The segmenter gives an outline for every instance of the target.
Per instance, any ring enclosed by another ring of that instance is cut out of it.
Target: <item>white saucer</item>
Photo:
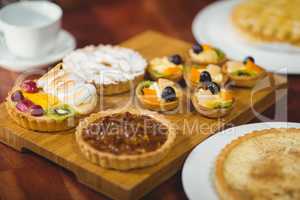
[[[300,123],[274,122],[267,123],[256,123],[238,126],[233,128],[228,129],[219,133],[217,133],[198,145],[190,154],[186,160],[183,168],[182,175],[182,181],[185,192],[190,200],[197,200],[202,199],[213,200],[217,200],[219,199],[215,190],[213,180],[214,163],[217,156],[222,149],[229,143],[233,140],[240,136],[244,135],[249,132],[257,130],[272,128],[287,128],[291,127],[296,128],[300,128]]]
[[[243,39],[234,29],[230,21],[230,14],[232,7],[242,0],[227,0],[225,1],[219,1],[210,5],[197,14],[192,25],[192,32],[197,41],[201,43],[208,43],[220,48],[225,51],[229,58],[241,60],[250,55],[255,57],[257,63],[270,71],[281,73],[300,74],[300,70],[299,66],[300,60],[300,48],[291,45],[274,43],[263,44],[251,43]]]
[[[56,46],[54,50],[48,54],[42,57],[32,58],[20,58],[13,55],[12,55],[6,47],[3,40],[0,43],[0,66],[9,70],[16,71],[21,71],[30,70],[39,67],[45,66],[51,64],[60,60],[67,54],[73,50],[74,50],[76,46],[76,42],[74,37],[71,34],[64,30],[63,30],[59,33]]]

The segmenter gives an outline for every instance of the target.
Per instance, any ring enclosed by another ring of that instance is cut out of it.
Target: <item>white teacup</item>
[[[58,34],[60,30],[61,26],[62,9],[57,5],[53,3],[46,1],[22,1],[7,5],[0,10],[0,30],[3,34],[6,45],[12,54],[21,57],[29,58],[36,57],[47,54],[54,48]]]

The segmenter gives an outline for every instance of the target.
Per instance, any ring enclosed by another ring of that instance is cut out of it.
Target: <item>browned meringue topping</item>
[[[165,143],[167,139],[168,129],[167,127],[155,119],[145,115],[138,115],[128,112],[115,114],[101,118],[93,123],[83,130],[83,140],[90,144],[94,148],[103,152],[106,152],[118,155],[125,154],[126,155],[140,154],[157,150],[160,147]]]

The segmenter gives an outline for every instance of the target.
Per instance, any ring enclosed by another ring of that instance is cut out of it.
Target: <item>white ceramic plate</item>
[[[281,73],[300,74],[300,48],[295,47],[287,44],[281,44],[275,43],[263,44],[251,43],[243,39],[234,29],[230,21],[230,13],[234,5],[235,5],[242,0],[225,0],[213,3],[198,13],[193,22],[192,29],[193,34],[197,41],[201,43],[208,43],[220,48],[225,51],[229,58],[241,60],[250,55],[255,57],[257,63],[263,66],[270,71]]]
[[[201,199],[206,200],[218,200],[218,197],[214,187],[213,179],[214,163],[216,158],[219,153],[225,146],[233,140],[252,131],[265,129],[272,128],[287,128],[291,127],[296,128],[300,128],[300,123],[274,122],[267,123],[256,123],[244,125],[239,126],[228,129],[219,133],[217,133],[198,145],[190,154],[186,160],[183,168],[182,175],[182,181],[185,192],[190,200],[197,200]]]
[[[48,54],[44,56],[35,58],[20,58],[13,55],[12,55],[6,47],[4,41],[0,41],[0,66],[9,70],[16,71],[24,71],[33,69],[39,67],[45,66],[51,64],[60,60],[67,54],[73,50],[75,49],[76,45],[75,39],[71,34],[66,31],[62,30],[59,34],[57,39],[57,43],[56,46],[54,50]]]

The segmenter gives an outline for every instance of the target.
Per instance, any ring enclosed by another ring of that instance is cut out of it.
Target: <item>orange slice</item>
[[[156,90],[149,88],[143,88],[143,94],[145,94],[141,97],[146,101],[148,102],[146,103],[152,104],[159,105],[160,103],[158,99],[156,94]]]
[[[36,93],[29,93],[23,92],[24,97],[27,99],[28,99],[34,103],[34,104],[39,105],[45,109],[45,110],[58,104],[59,104],[59,102],[58,98],[49,94],[44,93],[40,92]]]
[[[225,100],[232,100],[233,99],[233,95],[231,91],[223,90],[221,90],[220,94],[222,99]]]
[[[167,75],[173,75],[181,73],[181,69],[178,67],[170,67],[168,68],[163,72]]]
[[[198,82],[199,80],[200,73],[199,70],[193,67],[191,69],[191,73],[190,78],[192,82]]]
[[[213,47],[207,44],[203,44],[202,46],[204,51],[211,50],[213,50]]]
[[[250,71],[256,72],[257,73],[261,73],[263,70],[254,63],[250,61],[247,61],[246,66],[246,68]]]

